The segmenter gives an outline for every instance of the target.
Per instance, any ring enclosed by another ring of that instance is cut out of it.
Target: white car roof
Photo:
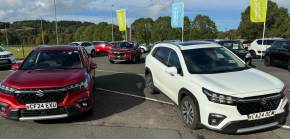
[[[168,43],[171,44],[178,46],[180,50],[187,50],[194,49],[209,48],[215,48],[222,47],[222,46],[216,43],[207,41],[190,41],[186,42],[180,42]],[[169,44],[167,43],[160,43],[158,44],[162,46],[162,44]]]

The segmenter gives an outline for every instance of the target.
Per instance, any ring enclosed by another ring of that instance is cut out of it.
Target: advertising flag
[[[124,9],[119,9],[121,10],[116,10],[117,18],[118,25],[119,27],[119,31],[126,31],[126,27],[127,29],[126,24],[126,10]]]
[[[267,9],[267,0],[250,0],[250,18],[251,22],[264,22],[266,21]]]
[[[171,26],[174,28],[183,28],[184,20],[184,2],[176,2],[172,4],[172,11],[171,22]]]

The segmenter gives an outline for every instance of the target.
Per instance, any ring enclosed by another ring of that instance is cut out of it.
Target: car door
[[[165,80],[164,84],[168,89],[168,96],[173,100],[176,102],[178,102],[178,93],[180,88],[182,88],[182,84],[183,72],[180,62],[180,60],[175,50],[171,49],[170,50],[168,61],[167,67],[176,67],[178,72],[178,74],[176,75],[172,75],[168,73],[165,72],[165,76],[164,74],[166,81]]]
[[[165,71],[167,67],[168,58],[170,51],[170,49],[166,47],[160,47],[156,48],[156,51],[153,56],[154,57],[151,62],[152,67],[152,72],[153,76],[154,84],[158,89],[165,93],[169,92],[165,85],[165,82],[168,80],[164,77],[168,77],[167,76],[165,72]]]
[[[290,58],[290,41],[283,41],[281,44],[281,48],[279,50],[280,55],[279,60],[281,64],[286,65],[287,65]]]
[[[273,44],[269,49],[268,51],[270,52],[270,57],[272,61],[280,63],[281,59],[280,51],[282,47],[282,42],[280,41],[278,41],[274,43]]]

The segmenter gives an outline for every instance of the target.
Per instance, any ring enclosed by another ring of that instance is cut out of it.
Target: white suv
[[[146,91],[153,93],[158,90],[170,98],[179,108],[184,122],[189,128],[194,129],[198,128],[202,125],[211,129],[231,133],[240,133],[253,131],[276,126],[285,122],[288,112],[288,100],[285,96],[287,89],[283,82],[276,78],[268,74],[253,68],[248,67],[243,61],[227,49],[215,43],[200,41],[192,41],[194,42],[174,43],[162,43],[156,44],[146,59],[145,69]]]
[[[266,38],[265,37],[264,42],[262,46],[262,39],[257,39],[255,40],[250,44],[249,51],[253,57],[259,56],[258,57],[264,56],[265,52],[267,48],[271,47],[271,46],[276,40],[280,40],[283,38]]]

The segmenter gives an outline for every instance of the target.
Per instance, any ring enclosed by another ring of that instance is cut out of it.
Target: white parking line
[[[290,131],[290,126],[284,125],[280,125],[278,126],[284,129],[289,129]]]
[[[115,73],[127,73],[134,74],[142,76],[145,76],[145,74],[141,74],[130,72],[122,72],[118,71],[104,70],[95,70],[101,72]]]
[[[174,103],[164,101],[151,98],[147,97],[139,96],[140,95],[135,95],[127,93],[125,93],[117,91],[110,90],[101,88],[96,88],[97,90],[106,91],[104,92],[109,92],[117,94],[129,96],[143,99],[152,101],[156,102],[170,105],[174,105]]]

